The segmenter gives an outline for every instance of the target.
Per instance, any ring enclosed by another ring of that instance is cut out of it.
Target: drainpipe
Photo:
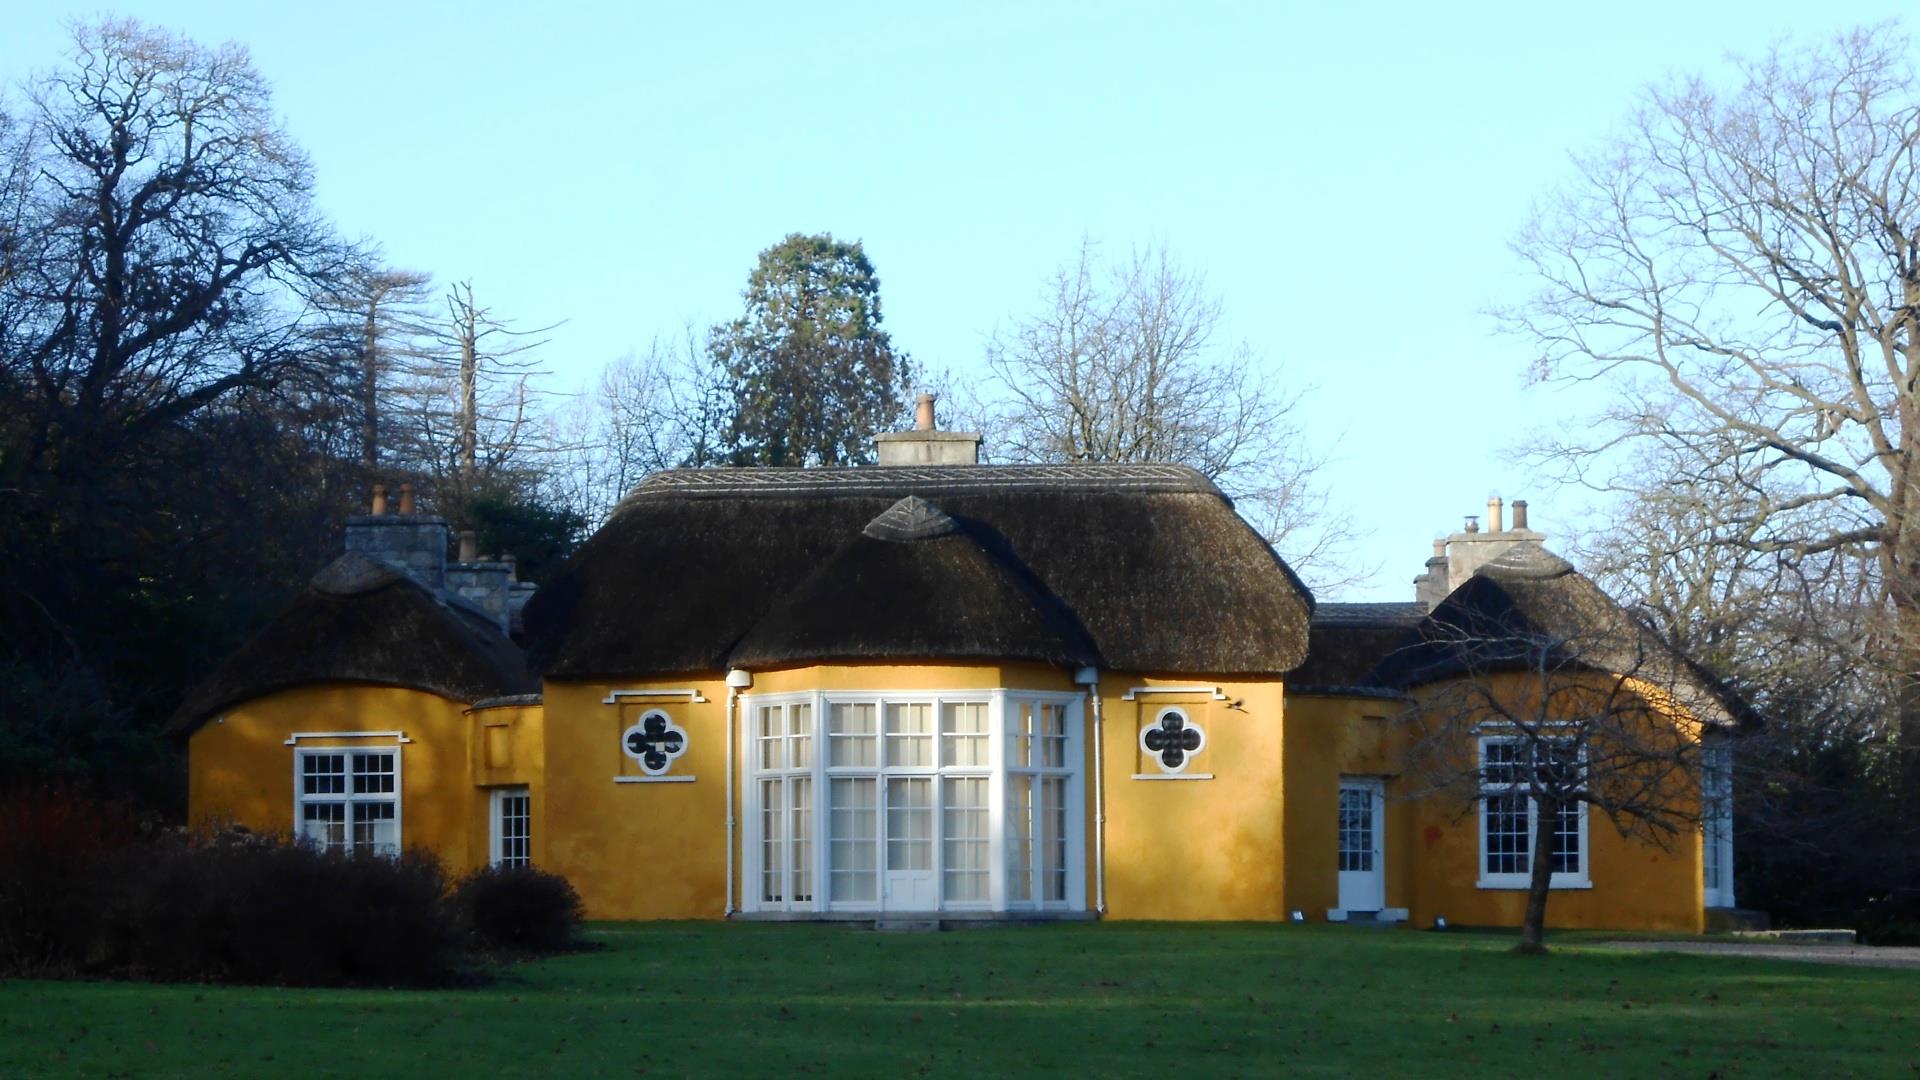
[[[1104,860],[1106,821],[1104,798],[1103,735],[1102,701],[1099,689],[1099,671],[1092,667],[1084,667],[1075,674],[1075,683],[1088,688],[1091,704],[1094,754],[1094,787],[1096,819],[1095,860],[1096,910],[1102,917],[1106,913]]]
[[[726,892],[724,918],[735,913],[735,877],[734,840],[736,824],[734,805],[735,730],[739,692],[752,686],[752,677],[750,672],[738,668],[729,670],[726,676],[727,698],[727,720],[725,780]]]

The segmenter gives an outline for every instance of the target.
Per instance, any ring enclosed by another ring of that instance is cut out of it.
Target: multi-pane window
[[[531,865],[531,799],[526,788],[495,790],[492,797],[493,837],[492,863],[504,867],[522,867]]]
[[[399,751],[341,749],[297,750],[296,825],[299,837],[330,850],[365,851],[381,854],[398,854],[400,847],[399,794]]]
[[[1066,704],[1012,699],[1007,704],[1009,755],[1008,792],[1007,900],[1015,904],[1058,904],[1068,899],[1068,768]]]
[[[1733,856],[1733,783],[1731,751],[1725,743],[1709,743],[1702,752],[1703,879],[1705,905],[1711,907],[1734,907]]]
[[[1338,843],[1338,870],[1343,871],[1372,871],[1374,857],[1374,818],[1373,791],[1361,788],[1343,787],[1339,794]]]
[[[1018,697],[998,691],[969,694],[796,694],[748,702],[748,850],[749,898],[759,910],[871,909],[913,911],[999,906],[1065,906],[1074,896],[1078,784],[1071,747],[1077,695],[1034,694]]]
[[[760,816],[760,901],[771,905],[808,904],[813,901],[813,715],[811,702],[760,705],[754,712],[754,759],[757,767]]]
[[[1482,843],[1481,884],[1491,887],[1527,885],[1533,867],[1535,830],[1541,807],[1533,792],[1535,779],[1544,777],[1556,788],[1564,788],[1579,777],[1580,757],[1571,741],[1540,741],[1516,738],[1490,737],[1481,739],[1480,812]],[[1562,887],[1588,883],[1586,852],[1586,810],[1584,802],[1568,799],[1557,805],[1550,835],[1551,884]]]

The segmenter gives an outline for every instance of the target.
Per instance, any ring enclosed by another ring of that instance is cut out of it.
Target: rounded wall
[[[485,797],[470,781],[466,705],[422,691],[355,684],[319,684],[281,691],[242,703],[202,725],[189,739],[189,824],[202,829],[231,824],[266,833],[290,833],[294,826],[294,746],[287,741],[299,734],[298,748],[400,749],[401,844],[433,851],[454,874],[486,862],[486,832],[475,832],[475,802]],[[389,735],[354,735],[398,731],[410,741],[400,745]],[[326,737],[308,737],[319,733],[342,733]]]

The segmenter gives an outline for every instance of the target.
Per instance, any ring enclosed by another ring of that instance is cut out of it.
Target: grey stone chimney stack
[[[880,433],[874,436],[879,464],[885,466],[974,465],[978,463],[981,435],[977,433],[946,432],[938,430],[935,415],[935,394],[921,393],[916,403],[915,428],[909,431]]]
[[[430,590],[439,591],[445,587],[448,528],[445,520],[436,516],[414,514],[412,484],[402,484],[398,514],[389,514],[384,486],[375,487],[370,514],[349,517],[346,522],[345,547],[347,551],[361,554],[402,571]]]

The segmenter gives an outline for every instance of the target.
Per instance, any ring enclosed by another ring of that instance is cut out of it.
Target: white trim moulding
[[[1144,694],[1187,694],[1204,693],[1210,695],[1213,700],[1225,701],[1227,697],[1217,685],[1192,685],[1188,686],[1140,686],[1132,687],[1122,695],[1122,700],[1131,701]]]
[[[1160,773],[1156,774],[1136,773],[1130,777],[1135,780],[1162,781],[1191,781],[1210,780],[1214,778],[1214,774],[1208,773]]]
[[[704,703],[710,701],[696,688],[681,688],[679,689],[656,689],[612,690],[607,698],[603,699],[602,704],[618,704],[622,698],[637,698],[642,699],[662,697],[673,697],[686,696],[691,703]]]
[[[408,744],[414,742],[401,731],[362,731],[360,732],[301,732],[290,735],[282,744],[288,746],[296,746],[301,739],[393,738],[398,744]]]
[[[690,783],[695,781],[696,777],[689,775],[665,775],[661,776],[617,776],[613,778],[613,782],[623,784],[654,783]]]

